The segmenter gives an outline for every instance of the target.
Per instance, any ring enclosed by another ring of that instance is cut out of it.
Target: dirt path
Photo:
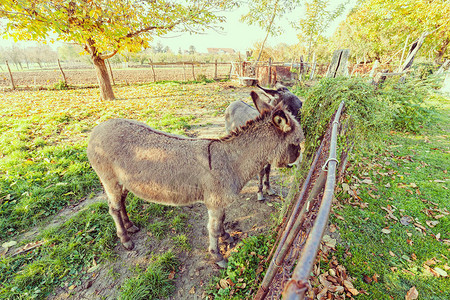
[[[101,263],[90,279],[75,288],[71,287],[57,288],[55,297],[50,295],[49,299],[117,299],[121,285],[126,279],[136,275],[133,271],[137,263],[143,270],[151,260],[152,255],[163,253],[174,247],[170,237],[160,240],[150,236],[144,229],[132,236],[135,246],[134,251],[127,251],[118,243],[114,250],[118,258],[114,261]],[[176,289],[171,299],[202,299],[206,297],[205,290],[212,277],[219,274],[219,269],[210,260],[207,249],[208,245],[207,230],[207,210],[203,204],[198,204],[191,207],[183,207],[182,212],[188,216],[189,230],[186,234],[190,240],[191,250],[182,252],[178,255],[181,262],[180,270],[175,276]],[[227,257],[238,242],[244,238],[270,230],[269,226],[271,215],[276,212],[275,202],[281,202],[281,198],[277,196],[271,196],[265,201],[256,201],[257,183],[255,178],[248,183],[242,191],[238,203],[232,203],[227,210],[225,228],[235,239],[234,243],[228,246],[222,245],[221,250]],[[224,126],[223,115],[218,116],[203,116],[200,122],[193,126],[189,135],[205,138],[216,137],[224,135]],[[52,220],[48,226],[54,226],[96,201],[106,201],[106,197],[101,193],[94,198],[85,200],[76,206],[67,208],[62,211]],[[272,178],[272,185],[276,192],[282,192],[276,182],[279,178],[278,172],[274,170]],[[249,93],[246,90],[238,90],[230,100],[240,99]],[[38,232],[37,227],[33,232]],[[284,195],[288,191],[283,191]]]

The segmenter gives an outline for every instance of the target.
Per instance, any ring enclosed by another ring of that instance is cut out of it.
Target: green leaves
[[[154,36],[161,36],[172,30],[198,32],[206,28],[215,27],[218,23],[223,22],[225,18],[215,15],[219,11],[230,8],[234,3],[233,1],[188,1],[184,4],[168,1],[128,1],[124,0],[110,1],[96,1],[82,0],[69,2],[60,0],[52,1],[35,0],[31,1],[22,1],[4,0],[0,12],[0,18],[7,19],[7,35],[18,39],[43,41],[47,38],[84,45],[90,40],[98,53],[109,52],[118,49],[123,50],[138,51],[148,46],[147,42]],[[56,38],[51,37],[50,33],[56,33]]]

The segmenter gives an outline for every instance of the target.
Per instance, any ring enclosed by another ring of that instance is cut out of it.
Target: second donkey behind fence
[[[272,97],[270,100],[267,96],[266,98],[269,101],[271,105],[275,105],[282,103],[286,108],[297,120],[300,124],[301,115],[302,101],[297,96],[292,93],[283,85],[279,83],[276,83],[276,89],[265,89],[258,85],[256,86]],[[229,105],[225,112],[225,128],[227,133],[246,124],[247,121],[253,119],[258,116],[258,111],[248,104],[242,101],[235,101]],[[263,187],[263,180],[267,193],[271,195],[275,194],[270,185],[270,176],[271,164],[269,163],[261,169],[258,175],[259,183],[257,196],[257,200],[264,200]],[[266,179],[264,182],[264,176]]]
[[[114,220],[119,238],[126,249],[130,250],[135,246],[129,235],[139,230],[130,220],[126,210],[125,200],[129,191],[142,199],[167,205],[181,206],[201,202],[206,205],[208,212],[209,251],[216,263],[221,267],[226,267],[227,263],[219,251],[218,242],[219,237],[226,241],[233,240],[224,228],[225,209],[228,205],[239,198],[239,194],[244,185],[267,164],[286,165],[295,161],[299,155],[300,144],[305,137],[298,121],[281,105],[273,106],[261,100],[258,93],[252,91],[251,95],[259,115],[243,127],[237,129],[224,138],[218,139],[196,139],[171,134],[159,131],[137,121],[121,119],[114,119],[103,122],[94,128],[91,134],[87,149],[87,154],[91,165],[100,178],[108,198],[109,212]]]

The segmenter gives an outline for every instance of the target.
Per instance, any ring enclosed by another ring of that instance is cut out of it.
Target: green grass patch
[[[43,245],[35,249],[16,256],[2,257],[0,261],[0,299],[31,299],[35,298],[42,299],[49,295],[57,286],[68,286],[81,284],[81,280],[90,278],[90,269],[103,260],[111,258],[113,254],[112,249],[116,242],[114,225],[109,215],[107,205],[103,203],[97,203],[86,208],[61,225],[45,231],[34,239],[34,241],[42,241]],[[23,245],[30,241],[22,241]]]
[[[350,189],[350,193],[342,190],[336,197],[344,208],[335,211],[344,219],[332,217],[331,221],[337,225],[342,242],[338,247],[337,258],[347,268],[349,275],[356,279],[354,284],[357,289],[364,289],[368,294],[359,294],[357,299],[403,299],[410,288],[415,286],[421,299],[450,299],[450,282],[448,277],[437,276],[439,269],[449,274],[450,256],[450,221],[449,212],[450,186],[448,172],[450,157],[450,103],[449,99],[433,96],[426,101],[437,107],[433,123],[424,124],[419,133],[408,133],[393,131],[385,136],[384,149],[375,152],[360,150],[355,151],[348,176],[344,179],[345,190]],[[378,277],[377,281],[366,280],[374,277]]]
[[[242,241],[236,246],[235,250],[229,258],[227,269],[221,270],[221,277],[214,277],[209,287],[209,294],[215,299],[252,299],[256,290],[264,277],[266,265],[263,260],[267,257],[274,242],[272,237],[267,235],[260,235],[247,238]]]
[[[171,295],[175,287],[173,281],[173,274],[171,277],[171,273],[175,272],[179,264],[179,262],[175,255],[170,251],[155,258],[154,262],[150,263],[148,267],[144,270],[137,267],[135,271],[137,275],[125,281],[121,286],[119,299],[124,300],[159,299],[165,298]]]

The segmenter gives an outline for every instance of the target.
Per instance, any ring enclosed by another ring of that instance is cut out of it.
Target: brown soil
[[[197,80],[204,74],[208,79],[214,78],[214,65],[208,65],[208,67],[195,67],[193,76],[192,68],[187,66],[183,69],[182,67],[158,67],[154,69],[155,73],[154,78],[152,69],[148,67],[142,68],[113,69],[113,77],[115,84],[149,83],[154,81],[171,80],[179,81],[194,80],[194,74]],[[17,87],[50,87],[62,80],[61,72],[56,69],[51,70],[42,70],[22,71],[18,72],[12,71],[14,82]],[[69,85],[97,85],[98,83],[94,68],[90,69],[71,69],[63,70]],[[0,88],[11,87],[10,77],[8,72],[0,72]],[[218,65],[218,78],[224,78],[229,74],[229,65]]]

